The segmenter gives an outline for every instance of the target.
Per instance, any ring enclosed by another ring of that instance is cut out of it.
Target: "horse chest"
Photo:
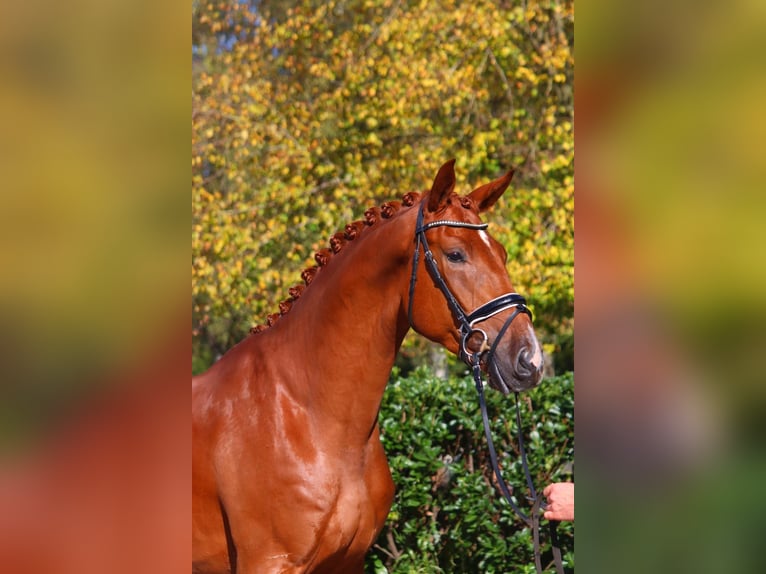
[[[284,515],[288,519],[284,524],[281,539],[285,544],[286,551],[299,558],[296,562],[311,565],[308,572],[342,572],[351,564],[360,564],[382,527],[390,507],[393,490],[387,462],[380,446],[371,449],[372,456],[356,456],[357,460],[362,459],[364,464],[347,464],[349,458],[348,453],[326,453],[317,457],[315,463],[304,468],[303,481],[290,497],[296,506]]]
[[[346,477],[337,497],[326,511],[324,522],[325,527],[315,532],[316,554],[316,563],[340,564],[345,560],[356,560],[362,557],[373,543],[382,525],[381,514],[385,518],[386,511],[381,508],[387,505],[387,501],[376,500],[366,482],[362,479],[349,481]]]
[[[344,485],[338,500],[337,506],[334,512],[334,517],[341,529],[350,532],[356,532],[374,529],[376,507],[380,506],[380,502],[375,500],[373,494],[365,480],[359,478],[352,483]]]

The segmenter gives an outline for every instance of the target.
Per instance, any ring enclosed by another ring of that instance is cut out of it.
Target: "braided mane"
[[[382,220],[392,218],[403,206],[408,207],[415,205],[422,195],[417,192],[409,192],[399,200],[395,200],[384,203],[378,207],[371,207],[364,212],[364,220],[353,221],[345,226],[344,230],[333,234],[329,241],[329,247],[321,249],[315,253],[314,258],[317,265],[304,269],[300,275],[304,283],[295,285],[288,290],[289,297],[279,303],[279,311],[268,315],[266,323],[255,326],[250,329],[251,334],[262,332],[276,323],[280,318],[288,313],[294,303],[303,293],[323,267],[329,264],[334,255],[340,252],[347,243],[356,239],[369,227],[374,226]]]

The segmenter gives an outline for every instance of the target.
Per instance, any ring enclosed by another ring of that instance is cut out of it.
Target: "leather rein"
[[[476,224],[450,220],[439,220],[424,224],[423,203],[419,208],[415,232],[415,247],[409,291],[408,316],[410,325],[414,327],[412,310],[421,246],[423,250],[425,265],[432,279],[444,296],[449,307],[458,323],[461,339],[460,358],[471,368],[479,399],[486,439],[492,468],[503,496],[519,519],[529,527],[533,536],[535,566],[538,573],[543,573],[539,534],[541,515],[545,507],[542,494],[536,491],[529,471],[523,437],[518,392],[514,392],[516,413],[517,437],[522,465],[530,495],[526,498],[533,504],[529,515],[525,514],[514,501],[511,492],[500,471],[497,454],[492,438],[484,391],[484,385],[481,369],[482,356],[486,353],[485,362],[488,368],[496,368],[494,361],[497,346],[515,318],[521,313],[527,314],[531,320],[532,315],[523,296],[513,292],[502,295],[482,305],[470,313],[466,313],[451,291],[440,272],[426,237],[427,230],[443,226],[479,230],[486,230],[489,224],[483,223]],[[491,347],[486,332],[474,326],[510,308],[514,309],[499,331]],[[558,574],[564,573],[556,529],[557,521],[549,521],[549,529],[555,566]],[[467,343],[477,334],[482,338],[478,351],[470,351]]]

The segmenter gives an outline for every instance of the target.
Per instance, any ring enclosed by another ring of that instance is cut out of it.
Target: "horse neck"
[[[398,350],[409,327],[404,302],[409,280],[409,263],[412,257],[415,220],[415,211],[411,208],[402,210],[391,219],[382,221],[364,230],[360,237],[346,244],[318,274],[291,310],[270,329],[281,335],[281,350],[288,364],[300,362],[303,368],[294,372],[288,383],[294,396],[310,405],[312,415],[321,418],[323,433],[333,425],[351,440],[355,432],[365,440],[374,427],[383,393]]]

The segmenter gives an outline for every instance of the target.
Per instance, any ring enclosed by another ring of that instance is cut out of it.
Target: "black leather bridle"
[[[529,515],[525,514],[514,501],[510,489],[502,476],[492,438],[484,391],[484,384],[481,371],[482,355],[486,354],[484,361],[488,369],[493,368],[497,377],[502,377],[495,364],[495,352],[500,341],[516,317],[522,312],[533,318],[524,297],[514,292],[504,294],[482,305],[470,313],[466,313],[449,288],[439,270],[426,237],[427,230],[442,226],[475,230],[485,230],[489,225],[485,223],[476,224],[451,220],[438,220],[425,224],[423,206],[421,202],[418,213],[415,231],[415,247],[409,291],[408,314],[409,323],[414,329],[413,316],[413,304],[421,246],[423,250],[425,265],[431,278],[442,293],[458,325],[461,341],[460,358],[471,368],[478,395],[491,464],[502,494],[516,515],[531,529],[533,537],[535,565],[538,573],[542,573],[539,533],[541,514],[545,508],[542,493],[537,493],[530,475],[523,438],[518,392],[515,392],[517,435],[521,460],[530,494],[527,499],[533,503]],[[477,324],[511,308],[515,309],[506,320],[490,346],[485,330],[475,328]],[[564,574],[555,521],[549,521],[553,559],[558,573]],[[467,347],[474,334],[478,334],[483,338],[477,351],[472,351]]]
[[[421,246],[423,248],[425,265],[431,277],[444,296],[449,307],[458,323],[461,337],[460,358],[470,365],[474,355],[467,347],[468,341],[476,332],[483,337],[479,352],[489,351],[486,361],[488,363],[492,361],[498,343],[518,314],[525,313],[531,317],[531,312],[527,307],[525,298],[516,292],[507,293],[484,304],[469,314],[462,307],[450,290],[440,272],[426,237],[426,230],[442,226],[480,230],[486,230],[489,224],[483,223],[477,224],[448,220],[437,220],[424,225],[423,205],[421,204],[418,213],[415,234],[415,247],[409,293],[408,316],[410,325],[413,325],[413,303]],[[485,321],[493,316],[514,307],[514,311],[500,330],[492,346],[488,347],[488,336],[483,330],[475,328],[476,324]]]

